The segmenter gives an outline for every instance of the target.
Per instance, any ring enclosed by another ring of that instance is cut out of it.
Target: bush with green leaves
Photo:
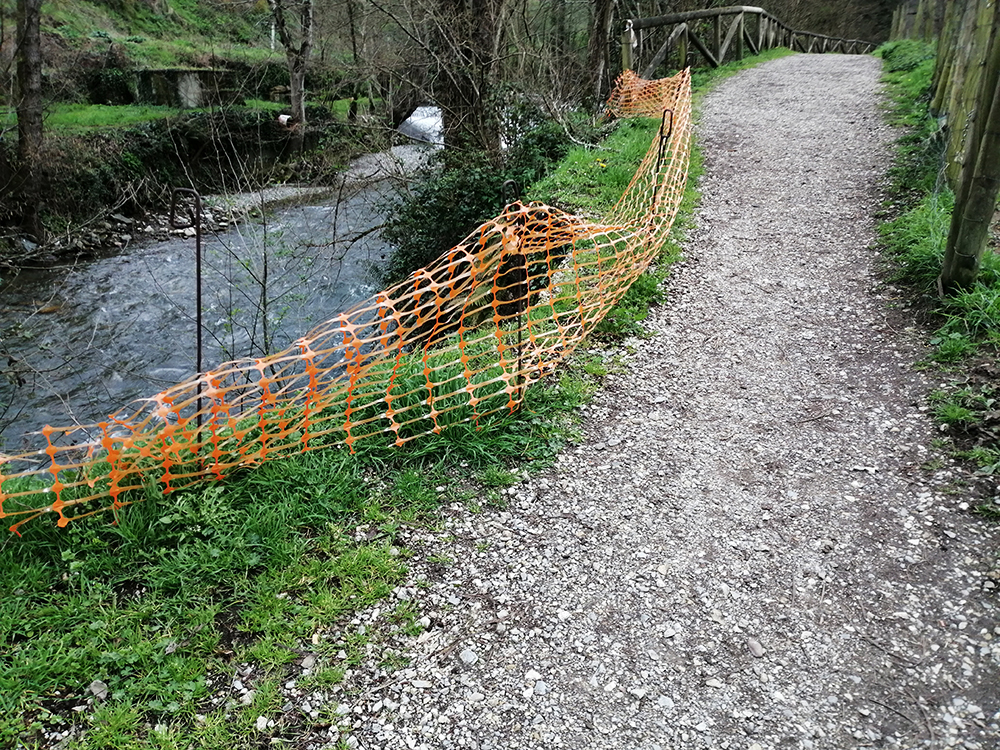
[[[481,152],[462,154],[442,152],[434,157],[430,175],[394,206],[382,234],[383,238],[396,248],[387,264],[378,271],[385,285],[396,283],[413,271],[426,265],[457,244],[481,223],[497,215],[504,205],[504,183],[512,179],[519,191],[545,176],[569,152],[573,137],[563,125],[551,120],[534,123],[520,114],[510,129],[517,141],[499,160]],[[596,137],[598,131],[588,125],[582,117],[572,117],[569,123],[584,137]]]

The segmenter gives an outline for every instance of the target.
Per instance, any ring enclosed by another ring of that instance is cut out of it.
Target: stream
[[[60,426],[95,423],[136,398],[152,395],[197,373],[195,267],[195,238],[179,236],[164,241],[132,246],[113,255],[37,270],[23,270],[13,279],[3,279],[0,324],[7,376],[0,381],[0,452],[15,453],[43,446],[36,432],[46,425]],[[399,131],[418,142],[353,160],[340,185],[319,203],[277,209],[261,221],[241,223],[202,236],[203,370],[232,359],[280,351],[317,324],[376,293],[382,287],[375,271],[392,250],[379,236],[385,207],[395,199],[396,182],[417,170],[440,140],[440,114],[432,107],[420,107]]]

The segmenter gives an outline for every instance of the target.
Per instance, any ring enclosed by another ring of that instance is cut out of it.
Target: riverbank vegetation
[[[412,3],[305,0],[217,0],[79,0],[75,2],[10,1],[0,4],[0,207],[0,266],[84,252],[73,242],[38,249],[39,243],[116,212],[136,216],[163,205],[172,186],[191,187],[204,191],[252,189],[272,181],[325,182],[351,153],[385,147],[399,124],[420,104],[433,103],[442,109],[448,168],[527,183],[537,178],[537,165],[511,167],[501,153],[524,133],[510,116],[527,107],[559,125],[569,139],[587,143],[591,137],[571,111],[581,105],[590,113],[606,95],[621,61],[613,38],[626,18],[658,9],[606,0],[583,3],[484,0],[468,3],[434,0]],[[777,1],[771,9],[792,25],[834,35],[855,36],[873,28],[887,29],[892,7],[886,0],[865,0],[850,14],[833,13],[822,0]],[[463,184],[455,186],[465,202],[481,204],[495,200]],[[281,128],[262,127],[263,112],[288,115]],[[702,6],[700,0],[672,3],[677,12]],[[407,239],[410,217],[402,216],[398,235]],[[91,150],[81,132],[100,136]],[[245,147],[255,132],[261,140]],[[198,114],[211,121],[203,129]],[[248,151],[252,159],[232,158]]]
[[[1000,517],[1000,506],[995,501],[996,476],[1000,476],[1000,373],[996,360],[1000,344],[1000,236],[996,219],[975,285],[941,297],[936,283],[942,267],[955,199],[942,177],[944,140],[939,121],[928,112],[935,54],[932,46],[917,40],[901,40],[884,45],[881,50],[894,122],[905,129],[898,141],[895,162],[891,170],[885,220],[881,227],[881,245],[889,261],[887,272],[893,283],[907,287],[934,332],[930,340],[932,350],[928,366],[940,370],[942,385],[930,397],[933,412],[944,431],[938,445],[946,455],[969,461],[972,474],[971,485],[962,489],[983,512]]]
[[[263,743],[337,740],[343,717],[337,713],[339,682],[360,660],[377,654],[388,679],[406,658],[379,645],[385,633],[401,631],[413,637],[423,629],[419,612],[392,592],[406,576],[407,530],[434,523],[442,503],[461,502],[473,507],[504,504],[502,489],[521,474],[543,468],[575,434],[575,412],[611,365],[604,347],[634,329],[620,329],[600,338],[559,374],[530,388],[522,410],[490,419],[478,430],[467,423],[398,449],[360,443],[356,454],[334,449],[269,464],[224,484],[162,496],[151,486],[142,501],[121,510],[114,526],[110,517],[83,519],[60,531],[39,520],[0,543],[0,632],[6,633],[0,672],[0,742],[42,747],[99,748],[255,747]],[[606,207],[585,196],[621,189],[620,175],[633,172],[657,128],[651,120],[638,126],[623,122],[601,147],[579,150],[563,161],[551,181],[529,188],[529,196],[586,211],[602,212]],[[655,302],[661,278],[679,246],[674,242],[652,278],[637,285]],[[374,628],[351,625],[357,611],[379,608]],[[697,192],[692,180],[677,227],[686,226]],[[309,694],[313,710],[302,710],[301,694]]]

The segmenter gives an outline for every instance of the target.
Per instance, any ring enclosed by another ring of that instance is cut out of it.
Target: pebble
[[[463,663],[468,666],[474,665],[479,659],[478,655],[471,650],[466,648],[460,652],[460,658]]]

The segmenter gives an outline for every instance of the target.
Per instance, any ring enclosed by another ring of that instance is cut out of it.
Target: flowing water
[[[113,256],[27,272],[3,281],[0,323],[7,377],[0,381],[0,450],[9,453],[38,446],[38,436],[29,434],[48,424],[55,426],[94,423],[132,400],[155,393],[196,373],[195,238],[180,237],[133,247]],[[355,159],[336,193],[319,204],[280,209],[260,223],[247,223],[203,236],[202,310],[203,314],[203,370],[230,359],[280,351],[317,324],[375,293],[381,285],[373,271],[391,251],[378,234],[385,206],[396,195],[391,176],[410,174],[428,154],[427,146],[409,145]],[[412,137],[434,144],[440,129],[440,118],[421,107],[401,130]]]

